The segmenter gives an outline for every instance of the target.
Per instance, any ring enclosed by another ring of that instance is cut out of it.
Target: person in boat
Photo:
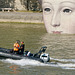
[[[20,51],[19,49],[20,54],[23,54],[24,52],[25,45],[23,41],[21,42]]]
[[[17,40],[14,44],[14,47],[13,52],[17,54],[19,54],[19,52],[20,46],[18,41]]]

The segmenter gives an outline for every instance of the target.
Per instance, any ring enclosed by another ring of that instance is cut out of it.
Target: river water
[[[47,46],[46,54],[47,53],[49,53],[50,57],[52,63],[48,64],[42,63],[38,61],[26,59],[17,60],[9,59],[0,59],[0,75],[75,75],[75,50],[74,52],[75,48],[75,35],[61,34],[63,35],[59,34],[50,34],[46,33],[46,32],[45,28],[43,24],[33,24],[17,23],[0,23],[0,47],[12,49],[10,48],[13,48],[13,44],[14,44],[16,40],[24,41],[25,43],[25,50],[28,50],[32,52],[30,53],[35,53],[39,51],[42,46]]]

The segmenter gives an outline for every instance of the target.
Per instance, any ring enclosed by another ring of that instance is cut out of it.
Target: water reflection
[[[21,72],[17,69],[20,68],[16,65],[13,65],[9,67],[11,71],[8,73],[13,74],[19,74]]]
[[[63,34],[62,35],[58,34],[51,34],[47,33],[42,36],[41,37],[41,41],[39,43],[43,45],[46,45],[48,48],[47,52],[51,54],[50,55],[54,58],[75,58],[75,50],[74,52],[75,48],[75,35],[71,35]]]

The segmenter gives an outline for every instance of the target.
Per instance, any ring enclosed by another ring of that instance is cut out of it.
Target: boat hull
[[[39,61],[43,61],[38,57],[28,56],[24,56],[24,54],[21,55],[19,54],[10,53],[10,49],[0,48],[0,59],[7,59],[7,58],[16,60],[25,59],[30,59]]]
[[[47,47],[45,46],[43,47],[42,47],[38,53],[34,54],[30,53],[29,51],[25,51],[25,53],[21,54],[20,53],[18,54],[14,52],[10,52],[13,51],[11,49],[1,48],[0,49],[0,59],[8,59],[6,58],[13,59],[17,59],[15,60],[24,59],[29,59],[36,60],[42,62],[49,62],[50,58],[49,54],[45,53],[43,52],[45,52]]]

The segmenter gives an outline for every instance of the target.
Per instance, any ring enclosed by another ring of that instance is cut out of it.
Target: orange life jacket
[[[14,45],[14,51],[18,51],[20,46],[18,45],[20,44],[16,43]]]

